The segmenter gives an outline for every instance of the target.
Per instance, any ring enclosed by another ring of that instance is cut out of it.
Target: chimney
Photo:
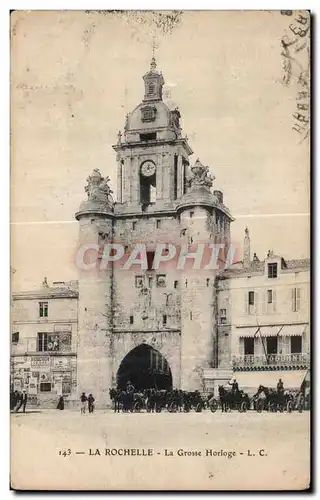
[[[250,263],[251,259],[250,254],[250,240],[249,231],[247,227],[245,229],[244,245],[243,250],[243,264],[245,268],[246,268],[250,267]]]

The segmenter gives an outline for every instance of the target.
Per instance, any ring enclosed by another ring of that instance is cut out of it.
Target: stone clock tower
[[[181,137],[180,114],[178,109],[170,110],[162,100],[162,90],[164,83],[163,75],[157,71],[154,57],[151,62],[150,71],[143,76],[145,89],[143,101],[127,116],[123,137],[119,131],[118,144],[113,147],[117,153],[118,171],[117,201],[122,204],[122,212],[174,209],[174,200],[179,198],[185,191],[186,183],[186,167],[189,163],[188,158],[192,151],[185,138]]]
[[[82,272],[79,282],[78,390],[95,393],[98,407],[110,403],[107,392],[111,387],[124,388],[129,379],[137,389],[152,387],[159,389],[181,388],[185,390],[206,390],[205,370],[217,366],[217,354],[215,270],[202,268],[195,271],[186,266],[179,269],[177,262],[182,248],[187,248],[187,252],[196,252],[197,243],[213,244],[229,241],[232,216],[224,204],[221,191],[211,191],[214,178],[209,174],[209,169],[198,160],[190,167],[189,157],[193,153],[180,126],[180,113],[178,109],[171,109],[161,100],[164,79],[153,58],[148,72],[144,76],[144,99],[126,118],[123,134],[119,131],[117,144],[113,146],[117,156],[117,187],[116,202],[112,197],[108,178],[103,178],[98,169],[89,177],[86,189],[88,198],[81,206],[76,216],[80,224],[80,247],[91,243],[102,249],[106,242],[120,245],[124,250],[123,258],[100,271],[98,257],[97,268],[89,274]],[[172,244],[176,249],[176,255],[158,268],[153,263],[158,244]],[[145,244],[147,269],[137,265],[126,266],[136,244]]]

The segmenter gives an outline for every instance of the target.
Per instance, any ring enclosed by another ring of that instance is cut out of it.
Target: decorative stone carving
[[[104,178],[100,173],[99,169],[94,169],[92,174],[87,178],[87,184],[85,187],[85,191],[88,197],[88,201],[104,202],[108,204],[112,204],[113,200],[111,195],[113,192],[109,185],[110,180],[109,176]]]
[[[142,319],[147,319],[148,317],[148,311],[150,310],[151,302],[151,292],[149,288],[147,287],[145,283],[143,283],[140,289],[139,295],[142,311],[141,315]]]
[[[144,122],[150,122],[155,121],[157,111],[155,106],[148,106],[148,105],[141,108],[141,121]]]
[[[192,175],[187,182],[189,187],[193,190],[200,188],[205,188],[209,191],[213,184],[215,177],[209,174],[209,167],[202,165],[198,158],[195,164],[191,169]]]
[[[180,120],[181,116],[180,112],[178,108],[173,109],[175,110],[170,111],[170,117],[171,123],[176,129],[180,129]]]

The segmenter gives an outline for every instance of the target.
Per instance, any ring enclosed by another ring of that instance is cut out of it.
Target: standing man
[[[85,414],[87,398],[84,392],[83,392],[80,399],[81,403],[81,413]]]
[[[277,384],[277,391],[278,395],[282,396],[284,393],[284,385],[282,379],[279,379],[278,383]]]
[[[28,399],[28,395],[26,391],[27,390],[23,390],[23,397],[22,401],[23,409],[23,413],[27,412],[26,411],[26,406]]]
[[[130,381],[128,381],[126,386],[127,400],[128,405],[127,410],[131,410],[132,412],[134,400],[134,393],[135,389],[133,385],[132,385]]]
[[[89,413],[93,413],[94,409],[94,402],[95,400],[92,394],[89,394],[88,399],[88,407]]]
[[[227,383],[233,387],[231,389],[233,394],[235,394],[239,392],[239,387],[237,382],[235,378],[233,381],[234,382],[229,382]]]

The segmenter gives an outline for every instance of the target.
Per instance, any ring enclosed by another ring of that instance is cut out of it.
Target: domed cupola
[[[199,159],[197,159],[195,164],[191,169],[192,174],[187,181],[189,188],[187,192],[182,196],[178,203],[177,210],[179,210],[191,206],[205,206],[214,207],[218,201],[217,197],[211,193],[210,188],[212,187],[215,177],[209,174],[209,167],[202,165]]]
[[[85,191],[87,194],[87,200],[83,201],[80,205],[79,210],[75,215],[77,220],[83,215],[88,213],[97,214],[106,214],[113,212],[113,208],[114,202],[112,196],[112,191],[109,185],[110,177],[103,177],[98,169],[94,169],[92,174],[87,178],[87,184],[85,187]]]

